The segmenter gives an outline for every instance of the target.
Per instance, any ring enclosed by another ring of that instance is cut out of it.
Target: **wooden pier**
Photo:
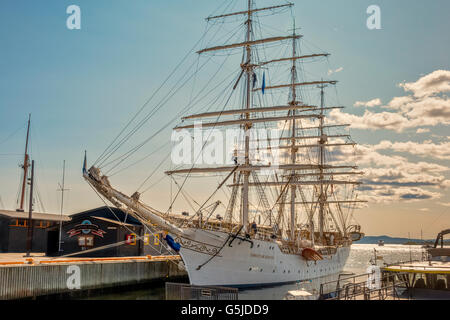
[[[45,296],[60,295],[66,294],[70,295],[95,290],[140,285],[159,280],[168,280],[187,275],[179,256],[148,256],[113,258],[63,258],[53,259],[42,257],[23,258],[19,256],[13,260],[9,260],[4,257],[0,258],[0,300],[35,298]]]

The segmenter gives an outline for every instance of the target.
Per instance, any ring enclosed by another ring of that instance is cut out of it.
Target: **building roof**
[[[71,219],[70,217],[66,215],[54,214],[41,213],[33,212],[32,215],[32,219],[35,220],[57,221],[70,221]],[[22,212],[7,210],[0,210],[0,215],[2,215],[10,218],[27,219],[28,219],[29,213],[30,212]]]
[[[76,219],[80,217],[89,216],[102,217],[116,221],[120,220],[133,225],[142,225],[139,221],[131,215],[127,214],[121,210],[115,207],[102,206],[102,207],[95,208],[80,212],[75,213],[70,215],[71,219]]]

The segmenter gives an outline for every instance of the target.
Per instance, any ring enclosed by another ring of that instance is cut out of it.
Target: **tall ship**
[[[350,125],[328,121],[327,114],[332,110],[344,107],[326,105],[326,88],[335,86],[338,81],[319,79],[303,81],[303,61],[317,62],[328,57],[328,53],[301,54],[300,35],[295,27],[284,35],[266,37],[255,31],[258,22],[269,14],[279,14],[294,7],[292,3],[275,4],[267,7],[256,7],[255,1],[245,0],[245,10],[209,16],[207,22],[232,18],[241,22],[242,42],[227,43],[201,49],[197,53],[201,55],[221,52],[223,57],[236,52],[242,53],[234,84],[225,95],[238,95],[238,105],[216,105],[206,112],[194,114],[185,114],[174,130],[178,132],[185,130],[191,132],[200,128],[208,135],[214,130],[236,129],[239,134],[233,144],[230,161],[218,166],[191,164],[164,173],[171,177],[183,177],[183,182],[199,175],[221,175],[222,179],[219,186],[211,185],[212,193],[192,215],[160,211],[142,201],[139,192],[129,195],[117,190],[98,166],[87,168],[85,159],[83,177],[100,195],[125,212],[137,218],[145,225],[159,230],[164,233],[167,243],[180,254],[192,285],[254,286],[279,284],[317,278],[339,273],[346,263],[352,242],[363,237],[360,226],[352,222],[352,211],[365,201],[358,199],[359,177],[362,173],[355,164],[347,163],[343,148],[355,148],[355,143],[344,130]],[[288,81],[271,84],[266,76],[272,69],[280,70],[279,65],[287,66],[288,71],[277,78]],[[227,198],[223,210],[219,212],[220,203],[215,197],[220,189],[226,189]],[[283,56],[268,56],[275,50],[263,51],[267,48],[285,48]],[[308,101],[312,91],[317,93],[317,105]],[[275,104],[272,93],[280,97]],[[272,133],[267,135],[255,134],[263,131]],[[180,192],[184,187],[184,182],[179,184]]]

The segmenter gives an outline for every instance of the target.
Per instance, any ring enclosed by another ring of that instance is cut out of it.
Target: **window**
[[[94,237],[92,236],[86,236],[86,246],[91,247],[95,246],[94,245]]]
[[[27,227],[28,225],[28,220],[26,219],[15,219],[11,225],[9,226],[20,227]]]
[[[92,236],[79,236],[78,239],[78,245],[81,247],[93,247],[94,245],[94,237]]]
[[[82,236],[78,237],[78,245],[81,246],[85,246],[86,244],[86,238],[85,236]]]
[[[126,244],[131,245],[136,245],[137,237],[137,235],[133,233],[134,234],[127,234],[126,237]]]
[[[149,245],[150,243],[150,236],[149,234],[145,234],[144,237],[144,245]]]

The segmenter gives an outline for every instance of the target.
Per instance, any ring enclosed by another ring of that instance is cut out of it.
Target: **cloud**
[[[386,105],[381,108],[393,110],[391,111],[373,112],[368,110],[361,116],[355,115],[343,112],[339,109],[333,110],[330,114],[330,118],[332,122],[350,123],[352,128],[359,129],[363,129],[378,130],[383,129],[401,132],[406,129],[427,126],[450,125],[450,98],[442,93],[450,91],[450,71],[444,70],[437,70],[421,78],[415,82],[398,84],[408,92],[413,92],[413,95],[395,97]],[[367,102],[361,101],[356,102],[354,106],[372,106],[381,105],[381,101],[375,99]]]
[[[413,202],[427,200],[436,200],[442,198],[445,190],[450,189],[449,166],[432,162],[432,160],[446,161],[450,160],[450,137],[442,136],[437,141],[431,133],[430,136],[434,139],[421,142],[409,141],[391,141],[385,139],[375,144],[358,145],[354,148],[329,148],[336,165],[357,164],[365,173],[361,180],[363,184],[358,187],[364,197],[371,202],[383,203],[404,202]],[[407,93],[403,96],[393,97],[387,105],[382,104],[381,99],[376,99],[365,101],[356,101],[355,107],[371,107],[380,106],[381,110],[365,110],[363,114],[356,115],[344,112],[340,109],[332,110],[329,114],[330,124],[350,124],[351,128],[370,131],[379,130],[393,131],[400,133],[406,130],[415,128],[417,134],[431,132],[431,127],[450,125],[450,100],[446,93],[450,91],[450,71],[444,70],[438,70],[419,78],[416,82],[402,83],[398,85]],[[423,158],[422,161],[413,160],[412,156]],[[449,203],[439,202],[443,205],[450,205]]]
[[[450,202],[439,202],[437,203],[443,206],[450,207]]]
[[[372,107],[379,106],[383,103],[382,102],[379,98],[368,101],[359,101],[355,102],[354,106],[357,107],[365,106],[368,107]]]
[[[429,157],[442,160],[450,160],[450,142],[443,142],[439,144],[432,143],[431,141],[426,141],[423,143],[418,143],[409,141],[407,142],[392,142],[384,140],[378,144],[373,146],[374,150],[392,150],[396,152],[401,152],[428,158]]]
[[[446,92],[450,91],[450,70],[437,70],[421,78],[415,82],[398,84],[406,91],[414,92],[413,93],[415,97],[422,97],[427,96],[438,93]]]
[[[335,70],[329,69],[328,71],[328,75],[332,75],[331,74],[340,72],[344,70],[344,68],[342,67],[340,67]]]
[[[400,114],[392,112],[379,112],[377,113],[366,110],[363,116],[359,116],[350,114],[343,112],[339,109],[335,109],[330,112],[329,116],[333,123],[351,124],[351,128],[358,129],[366,129],[375,130],[382,129],[391,130],[399,132],[403,131],[405,128],[418,126],[422,124],[418,121],[415,123],[412,122],[407,118]]]
[[[424,161],[412,162],[407,157],[396,155],[388,155],[380,153],[381,151],[392,150],[392,145],[402,150],[407,147],[403,145],[398,145],[389,141],[383,141],[375,145],[358,145],[351,150],[342,148],[333,150],[332,155],[334,160],[333,165],[342,165],[352,163],[356,163],[365,174],[360,178],[363,184],[358,187],[364,197],[371,202],[382,203],[389,203],[397,201],[417,201],[422,200],[437,199],[442,196],[441,191],[450,187],[450,181],[445,176],[450,170],[447,166]],[[427,190],[423,188],[432,188],[434,191]]]
[[[378,203],[406,202],[415,202],[423,200],[431,200],[438,199],[442,196],[440,193],[428,191],[422,188],[412,187],[414,188],[402,188],[392,187],[380,186],[364,192],[369,202]]]

